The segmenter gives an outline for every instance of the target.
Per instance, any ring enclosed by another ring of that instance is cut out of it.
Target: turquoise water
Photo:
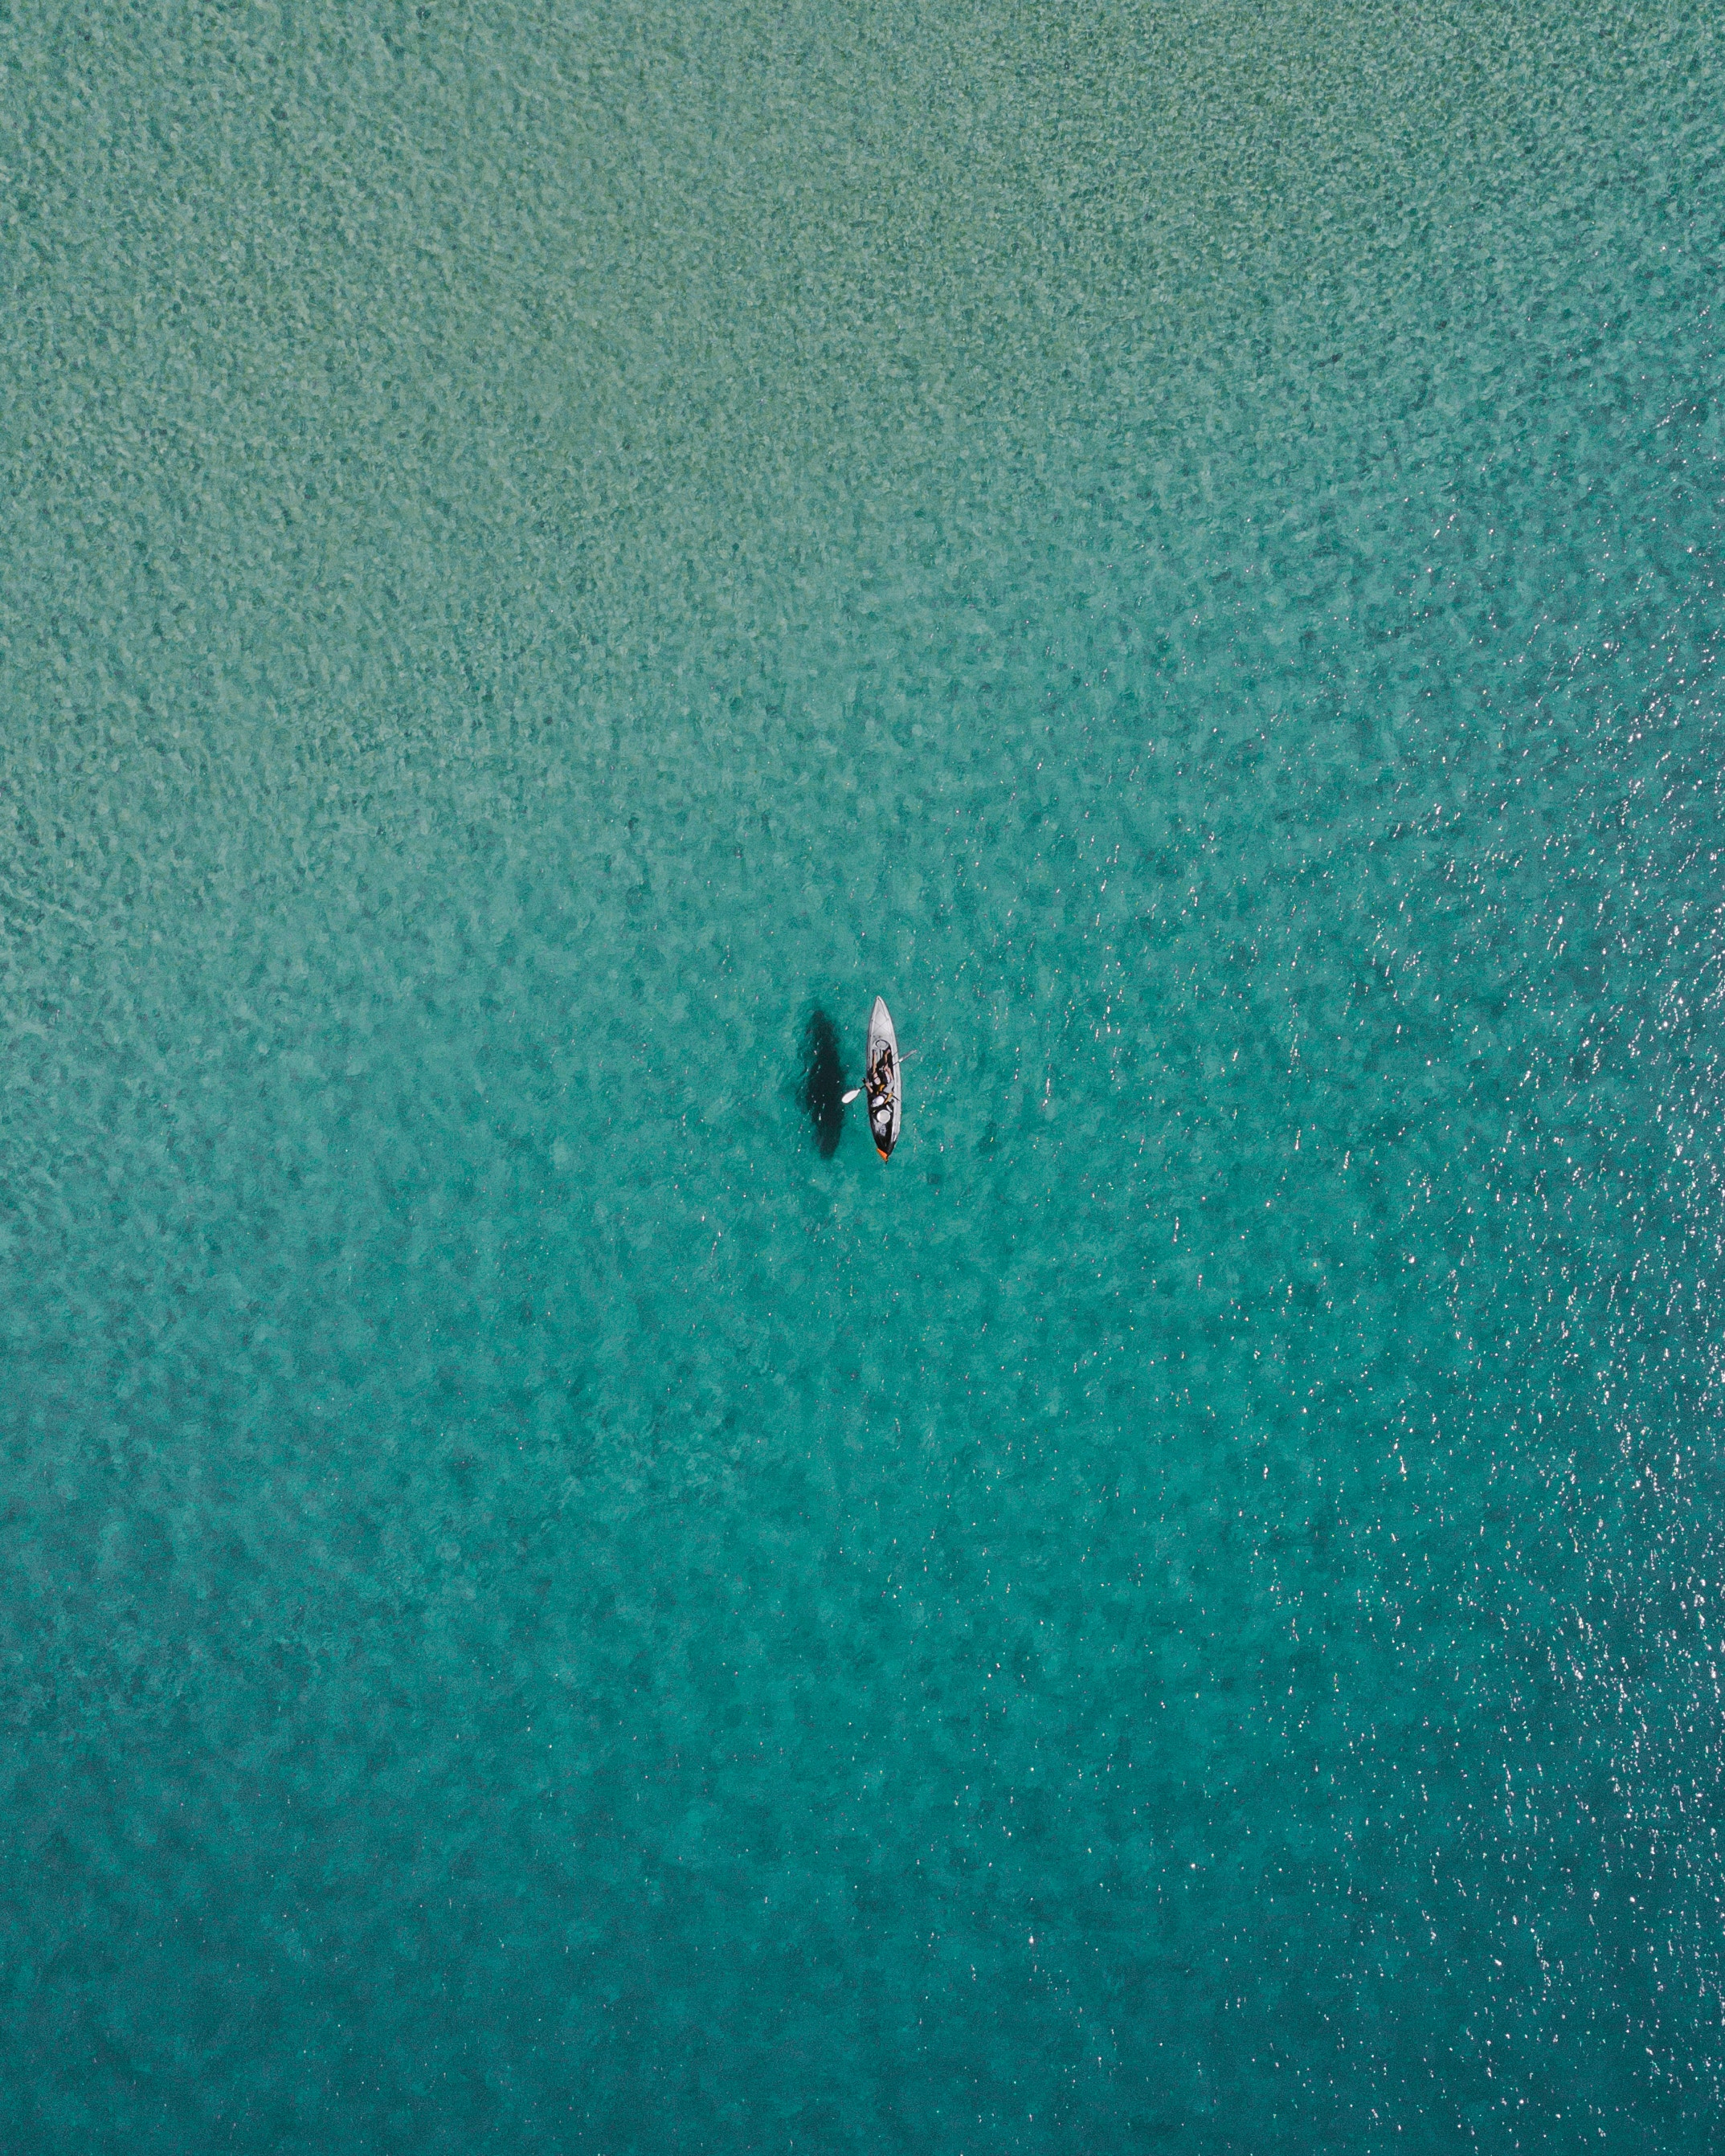
[[[0,12],[0,2147],[33,2151],[1704,2149],[1725,2134],[1719,1136],[1725,44],[1702,8],[1236,5],[459,6],[87,6]],[[881,991],[907,1051],[905,1137],[883,1169],[855,1109],[823,1130]]]

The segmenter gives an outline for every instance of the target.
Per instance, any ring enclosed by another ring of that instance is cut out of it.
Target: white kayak
[[[870,1015],[867,1049],[865,1086],[870,1132],[880,1158],[886,1161],[898,1139],[901,1126],[902,1090],[898,1045],[893,1023],[884,998],[877,996]]]

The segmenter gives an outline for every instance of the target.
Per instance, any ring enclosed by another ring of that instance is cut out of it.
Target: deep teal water
[[[1725,49],[1702,8],[988,5],[493,7],[6,8],[0,95],[0,2145],[8,2151],[1710,2149],[1725,2130],[1721,1735],[1721,542]],[[854,1111],[829,1158],[801,1101],[805,1029],[825,1011],[852,1083],[877,989],[911,1051],[902,1146],[882,1170]]]

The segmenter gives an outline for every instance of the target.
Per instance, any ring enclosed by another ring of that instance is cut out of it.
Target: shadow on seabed
[[[830,1158],[836,1151],[843,1132],[843,1076],[837,1032],[827,1013],[817,1005],[809,1016],[803,1033],[803,1068],[798,1097],[813,1125],[817,1146],[823,1158]]]

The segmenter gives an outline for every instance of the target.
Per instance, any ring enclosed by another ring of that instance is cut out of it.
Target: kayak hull
[[[896,1034],[884,998],[877,996],[871,1013],[869,1028],[865,1083],[870,1134],[881,1160],[887,1161],[899,1137],[902,1122],[902,1082]]]

